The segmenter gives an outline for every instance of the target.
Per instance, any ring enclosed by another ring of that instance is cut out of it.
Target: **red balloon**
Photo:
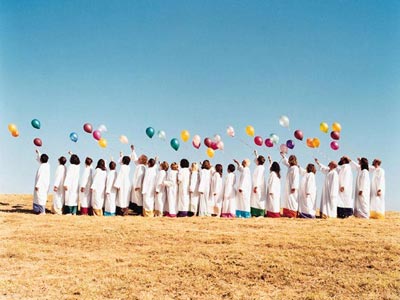
[[[92,133],[93,129],[92,125],[89,123],[85,123],[83,127],[84,131],[88,133]]]
[[[209,138],[205,138],[204,140],[204,144],[209,148],[211,148],[212,140]]]
[[[99,130],[95,130],[94,132],[93,130],[93,135],[94,139],[99,140],[101,139],[101,132]]]
[[[219,149],[217,143],[216,142],[212,142],[210,148],[212,148],[214,150],[218,150]]]
[[[339,149],[339,145],[338,142],[334,141],[333,140],[330,144],[331,149],[335,150],[335,151]]]
[[[266,138],[268,139],[265,139],[265,145],[268,147],[273,147],[273,145],[274,145],[272,140],[270,138]]]
[[[254,139],[254,143],[258,146],[262,146],[263,142],[263,141],[262,137],[258,136],[257,135]]]
[[[294,133],[295,138],[299,140],[303,140],[303,134],[301,130],[296,130]]]
[[[35,138],[33,141],[34,145],[38,146],[36,147],[41,147],[42,145],[42,140],[39,138]]]
[[[331,138],[335,140],[339,140],[340,138],[340,133],[337,131],[332,131],[330,135],[331,135]]]
[[[193,148],[194,147],[197,149],[199,149],[201,144],[199,143],[195,143],[195,141],[192,141]]]

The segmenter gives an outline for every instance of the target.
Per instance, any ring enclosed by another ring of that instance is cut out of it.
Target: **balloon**
[[[212,141],[210,138],[206,138],[204,139],[204,143],[207,147],[211,147]]]
[[[313,148],[314,148],[313,139],[311,138],[307,138],[306,143],[308,147]]]
[[[201,144],[200,142],[193,140],[192,143],[193,147],[196,147],[194,148],[199,149]]]
[[[313,138],[313,141],[312,142],[314,147],[317,148],[320,146],[320,140],[317,138]]]
[[[106,148],[107,146],[107,140],[104,138],[100,138],[98,141],[99,146],[102,148]]]
[[[334,141],[333,140],[330,144],[331,149],[335,150],[335,151],[339,149],[339,145],[338,142]]]
[[[210,148],[212,148],[214,150],[218,150],[218,147],[216,142],[212,142]]]
[[[149,126],[146,130],[146,135],[150,138],[152,138],[154,136],[155,132],[154,128],[150,127]]]
[[[303,140],[303,134],[301,130],[296,130],[294,133],[295,138],[299,140]]]
[[[340,133],[337,131],[332,131],[330,135],[332,139],[337,140],[341,139],[340,138]]]
[[[279,124],[283,127],[288,128],[289,126],[289,118],[287,116],[283,115],[284,116],[281,116],[279,120]]]
[[[258,146],[262,146],[263,142],[263,141],[262,137],[258,136],[257,135],[254,139],[254,143]]]
[[[270,138],[266,138],[268,139],[265,139],[265,145],[268,147],[273,147],[273,143],[271,139]]]
[[[180,145],[179,140],[175,138],[173,138],[172,140],[171,138],[170,144],[172,148],[176,151],[179,149]]]
[[[39,129],[40,129],[41,125],[40,121],[37,119],[33,119],[31,122],[31,124],[34,128]]]
[[[42,145],[42,140],[39,138],[35,138],[33,141],[34,145],[38,147],[41,147]]]
[[[255,132],[254,127],[253,127],[250,125],[248,125],[245,130],[246,130],[247,135],[252,136],[254,136]]]
[[[279,136],[278,136],[275,134],[270,134],[270,138],[273,143],[276,144],[279,142]]]
[[[321,123],[320,124],[320,131],[325,132],[323,133],[327,133],[329,129],[329,127],[327,123],[323,122]]]
[[[100,132],[107,132],[107,130],[106,126],[102,124],[102,125],[99,126],[98,129]]]
[[[78,134],[75,132],[71,132],[73,133],[70,133],[69,137],[71,141],[76,142],[78,141]]]
[[[207,148],[206,153],[208,156],[208,157],[213,158],[215,153],[214,154],[214,150],[211,148]]]
[[[224,143],[221,141],[220,140],[217,144],[217,146],[219,150],[223,150],[224,148]]]
[[[340,132],[341,130],[341,125],[338,123],[336,122],[332,124],[332,128],[334,132],[335,131]]]
[[[10,133],[12,133],[16,131],[17,131],[17,126],[14,124],[10,123],[9,125],[8,123],[8,129]]]
[[[193,140],[193,142],[195,142],[199,144],[200,144],[201,140],[201,137],[198,135],[194,135]]]
[[[221,136],[217,134],[215,134],[214,137],[214,141],[218,143],[220,140],[221,142]]]
[[[19,135],[19,131],[17,130],[15,131],[14,131],[11,133],[13,137],[18,137]]]
[[[228,126],[227,129],[227,135],[231,137],[234,137],[235,136],[235,132],[233,127],[232,126]]]
[[[159,130],[157,134],[158,138],[165,140],[166,139],[166,135],[165,131],[161,130]]]
[[[286,145],[289,149],[293,149],[295,146],[295,142],[294,144],[293,140],[287,140]]]
[[[280,152],[286,154],[288,152],[288,148],[285,144],[281,144],[280,147]]]
[[[93,135],[94,139],[99,141],[101,138],[101,132],[99,130],[95,130],[94,132],[93,130]]]
[[[181,138],[183,142],[187,142],[189,140],[190,136],[190,134],[188,130],[184,130],[182,131],[181,132]]]
[[[93,129],[92,125],[89,123],[85,123],[83,127],[84,131],[88,133],[92,133]]]
[[[123,144],[128,144],[128,142],[129,142],[127,137],[125,135],[121,135],[119,138],[119,141]]]

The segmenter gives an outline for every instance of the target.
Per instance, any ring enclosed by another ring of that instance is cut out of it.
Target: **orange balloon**
[[[314,148],[313,139],[314,138],[307,138],[306,143],[308,147],[313,148]]]
[[[18,137],[19,135],[19,131],[17,130],[13,131],[11,132],[13,133],[11,133],[13,137]]]
[[[318,138],[314,138],[312,142],[313,146],[316,148],[318,148],[320,145],[320,140]]]

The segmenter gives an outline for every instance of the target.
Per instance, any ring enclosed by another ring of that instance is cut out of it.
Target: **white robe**
[[[53,207],[58,210],[61,210],[63,207],[65,199],[64,188],[64,182],[66,174],[66,169],[65,165],[58,165],[56,170],[54,183],[54,187],[56,187],[58,192],[54,192],[53,201]]]
[[[155,193],[156,188],[156,184],[157,170],[155,166],[146,169],[142,185],[143,205],[143,209],[147,211],[154,211]]]
[[[93,209],[102,209],[104,204],[105,198],[105,190],[106,186],[107,172],[104,170],[99,169],[101,168],[96,168],[94,172],[93,179],[91,187],[92,191],[91,200],[92,200],[91,205]]]
[[[178,212],[187,212],[189,211],[190,199],[189,187],[190,183],[190,170],[187,168],[181,168],[178,173]]]
[[[40,163],[40,165],[36,173],[35,180],[33,203],[43,206],[45,206],[47,201],[48,192],[50,183],[50,167],[49,163]]]
[[[265,166],[263,165],[258,165],[255,169],[253,175],[253,185],[251,193],[251,207],[253,208],[265,210],[266,206],[266,193],[265,172]],[[254,188],[257,188],[257,193],[254,193]]]
[[[298,166],[290,166],[286,157],[282,161],[284,165],[288,167],[285,183],[284,206],[284,208],[288,209],[292,211],[298,211],[298,196],[300,179],[299,168]],[[295,189],[295,193],[291,193],[291,189]]]
[[[208,205],[208,209],[209,213],[216,214],[219,216],[221,211],[222,206],[223,194],[223,184],[221,175],[217,172],[214,172],[211,179],[210,196]]]
[[[315,216],[316,210],[316,186],[315,175],[313,172],[309,172],[302,175],[301,183],[299,189],[299,212],[308,215]]]
[[[93,171],[91,166],[85,166],[85,168],[81,177],[80,188],[85,188],[84,192],[81,192],[81,190],[79,190],[79,195],[80,207],[82,207],[86,208],[90,207],[91,201],[91,193],[90,188],[92,184],[92,181]]]
[[[68,206],[76,206],[78,205],[79,185],[79,179],[80,167],[81,166],[72,164],[68,167],[64,183],[64,187],[67,187],[67,190],[65,192],[65,205]]]
[[[190,211],[194,213],[194,215],[196,215],[198,210],[199,202],[199,196],[200,198],[199,189],[199,172],[197,171],[193,172],[192,172],[190,176],[190,185],[189,189],[190,193]]]
[[[274,213],[280,213],[280,207],[281,185],[281,181],[279,177],[277,176],[276,172],[270,172],[268,179],[267,188],[267,200],[266,207],[267,211]]]
[[[370,211],[375,212],[383,216],[384,216],[385,212],[385,173],[383,169],[379,167],[372,171],[371,188]],[[381,196],[377,195],[378,190],[381,190]]]
[[[130,193],[131,189],[129,176],[130,170],[130,166],[128,165],[121,165],[119,172],[118,171],[117,177],[115,181],[114,186],[118,191],[116,201],[116,206],[120,207],[121,208],[126,208],[129,206],[130,198]]]
[[[132,189],[131,202],[136,204],[138,206],[143,206],[143,191],[144,185],[143,187],[143,182],[145,175],[146,170],[146,166],[142,164],[137,164],[134,173],[132,183]]]
[[[165,184],[166,176],[167,174],[165,170],[160,170],[157,175],[156,182],[156,189],[155,189],[157,193],[155,199],[155,210],[156,210],[162,213],[164,211],[164,207],[166,202],[167,194]]]
[[[208,210],[208,206],[210,195],[211,175],[211,171],[206,169],[201,169],[200,173],[199,194],[200,192],[199,203],[199,216],[208,216],[212,213]]]
[[[233,216],[235,216],[236,212],[236,190],[235,185],[236,177],[234,173],[228,173],[226,177],[225,176],[225,181],[223,187],[224,188],[223,193],[223,199],[222,214],[229,214]]]
[[[343,164],[345,165],[338,166],[339,182],[339,195],[338,202],[337,206],[341,208],[354,208],[353,187],[353,176],[350,164]],[[344,187],[344,191],[342,193],[340,190],[341,187]]]
[[[117,177],[117,172],[114,170],[110,170],[107,175],[106,182],[106,194],[104,206],[104,211],[112,214],[116,213],[116,198],[118,190],[114,187],[115,182]]]
[[[339,198],[339,176],[336,170],[331,170],[327,167],[321,164],[318,166],[320,170],[325,176],[324,184],[321,195],[320,211],[320,215],[324,214],[325,215],[330,218],[337,218],[337,205]]]
[[[240,167],[238,169],[240,173],[239,182],[237,188],[238,189],[237,202],[237,209],[238,211],[249,212],[250,214],[250,201],[252,190],[251,192],[252,186],[250,169],[247,167],[238,166]],[[242,192],[238,191],[241,190]]]
[[[178,171],[176,170],[171,170],[168,172],[167,179],[167,183],[166,181],[167,187],[167,205],[166,209],[170,215],[177,215],[177,206],[178,188],[177,183]]]
[[[369,218],[370,212],[370,184],[369,171],[365,169],[358,172],[357,181],[357,185],[356,183],[357,189],[357,194],[355,202],[355,216],[363,218]],[[362,195],[358,195],[360,191],[362,191]]]

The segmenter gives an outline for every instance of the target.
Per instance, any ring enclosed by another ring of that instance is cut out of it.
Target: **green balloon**
[[[41,125],[40,121],[37,119],[33,119],[31,122],[31,124],[34,128],[39,129],[40,129]]]
[[[177,138],[173,138],[172,140],[171,138],[170,144],[172,148],[176,151],[178,151],[180,144],[178,139]]]
[[[146,135],[150,138],[152,138],[154,136],[155,132],[154,128],[150,127],[149,126],[146,130]]]

